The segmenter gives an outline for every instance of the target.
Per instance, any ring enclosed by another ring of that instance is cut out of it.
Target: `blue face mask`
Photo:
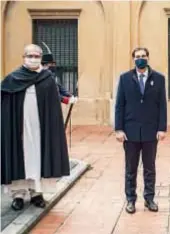
[[[147,59],[141,58],[135,60],[135,64],[138,69],[143,69],[147,67],[148,63]]]

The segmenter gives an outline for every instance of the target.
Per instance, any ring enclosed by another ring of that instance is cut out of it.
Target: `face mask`
[[[25,64],[28,68],[33,68],[31,69],[39,68],[39,67],[41,63],[41,58],[27,58],[27,56],[24,60]]]
[[[55,73],[56,71],[56,67],[54,66],[50,66],[49,69],[52,73]]]
[[[139,58],[141,59],[136,59],[135,62],[136,67],[140,69],[142,69],[146,68],[146,67],[148,63],[147,59]]]

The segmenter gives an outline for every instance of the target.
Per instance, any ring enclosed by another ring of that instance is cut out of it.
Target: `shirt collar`
[[[146,77],[147,79],[148,75],[148,71],[149,73],[148,68],[145,69],[147,70],[143,73],[144,77]],[[136,70],[137,74],[138,78],[139,77],[141,73],[139,72],[137,71],[139,70]]]

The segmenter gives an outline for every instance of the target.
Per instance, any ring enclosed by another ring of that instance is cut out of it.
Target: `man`
[[[129,213],[133,213],[136,211],[135,204],[137,198],[136,189],[136,183],[137,171],[140,154],[141,151],[144,171],[144,193],[145,205],[150,211],[157,212],[158,210],[158,205],[154,202],[155,188],[155,163],[157,148],[157,143],[165,138],[165,133],[167,129],[167,108],[165,88],[165,80],[164,76],[154,70],[148,65],[149,59],[149,53],[148,49],[138,47],[132,53],[132,57],[136,66],[135,69],[129,71],[121,75],[118,87],[115,111],[115,125],[116,137],[119,142],[123,142],[125,153],[125,165],[126,169],[125,178],[125,190],[127,201],[126,211]]]
[[[41,64],[42,54],[42,49],[36,45],[32,44],[25,47],[23,57],[23,65],[19,68],[5,77],[1,86],[1,139],[1,160],[2,164],[1,171],[1,184],[5,185],[12,194],[13,199],[12,206],[13,210],[21,210],[24,206],[24,197],[26,190],[30,192],[31,199],[31,203],[38,207],[44,207],[45,203],[42,192],[42,178],[54,178],[54,184],[57,176],[58,177],[69,175],[70,172],[67,145],[64,127],[60,100],[56,84],[50,71],[44,70]]]
[[[59,85],[58,79],[56,75],[57,70],[56,66],[56,62],[54,61],[53,56],[50,52],[49,54],[44,54],[42,57],[42,64],[44,68],[45,69],[49,69],[52,73],[57,85],[59,91],[61,102],[65,104],[73,104],[77,102],[77,97],[75,97],[69,92],[60,84]]]

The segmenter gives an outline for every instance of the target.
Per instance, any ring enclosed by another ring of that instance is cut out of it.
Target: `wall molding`
[[[81,11],[81,9],[27,9],[32,19],[72,19],[79,18]]]
[[[170,17],[170,8],[164,8],[164,10],[167,16]]]

